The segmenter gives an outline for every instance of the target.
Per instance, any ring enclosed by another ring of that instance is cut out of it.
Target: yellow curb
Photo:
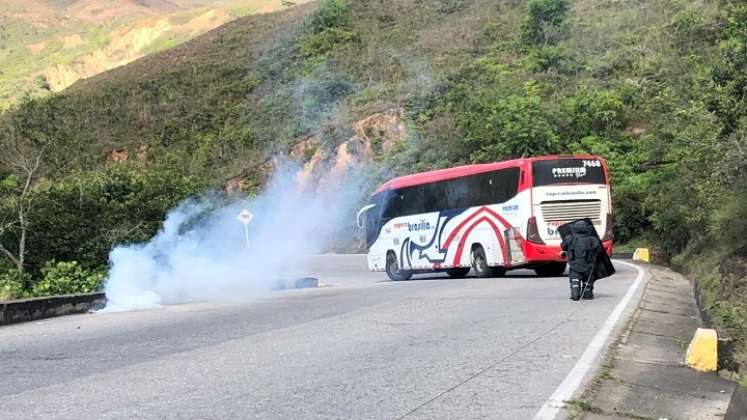
[[[690,367],[701,372],[712,372],[717,371],[718,356],[717,351],[718,339],[717,332],[713,329],[708,329],[698,328],[688,348],[686,356],[686,364]]]
[[[650,253],[648,248],[640,248],[636,249],[633,255],[633,260],[639,261],[650,262]]]

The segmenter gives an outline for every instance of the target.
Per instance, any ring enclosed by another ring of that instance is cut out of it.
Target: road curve
[[[638,272],[630,266],[617,264],[619,274],[599,282],[595,301],[570,302],[566,278],[535,278],[531,272],[510,273],[507,278],[451,280],[442,276],[429,276],[405,282],[388,282],[383,274],[366,272],[364,256],[318,256],[311,270],[327,287],[269,293],[244,302],[197,303],[136,312],[72,316],[0,328],[0,418],[5,419],[229,419],[531,419],[566,378],[610,314],[633,285]]]

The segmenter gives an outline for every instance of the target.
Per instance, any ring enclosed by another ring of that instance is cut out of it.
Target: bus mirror
[[[357,225],[359,229],[363,229],[365,227],[365,223],[363,219],[363,215],[369,210],[376,206],[374,205],[376,204],[369,204],[361,209],[357,214]]]

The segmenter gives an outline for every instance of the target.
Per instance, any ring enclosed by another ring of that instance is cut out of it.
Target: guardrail
[[[612,256],[610,256],[614,259],[631,260],[633,259],[634,252],[613,252]]]
[[[4,302],[0,303],[0,325],[6,325],[37,320],[47,318],[66,315],[85,313],[91,310],[95,310],[103,308],[106,304],[106,295],[102,292],[100,293],[65,295],[59,296],[36,298]]]

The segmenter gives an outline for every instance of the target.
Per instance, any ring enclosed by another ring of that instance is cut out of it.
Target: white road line
[[[642,281],[645,274],[644,270],[636,265],[620,261],[615,262],[635,268],[638,272],[638,276],[628,290],[626,294],[617,305],[596,334],[576,364],[563,381],[535,415],[532,420],[553,420],[564,407],[566,401],[570,400],[580,385],[584,377],[592,367],[595,360],[601,351],[605,349],[605,345],[610,334],[624,312]]]

